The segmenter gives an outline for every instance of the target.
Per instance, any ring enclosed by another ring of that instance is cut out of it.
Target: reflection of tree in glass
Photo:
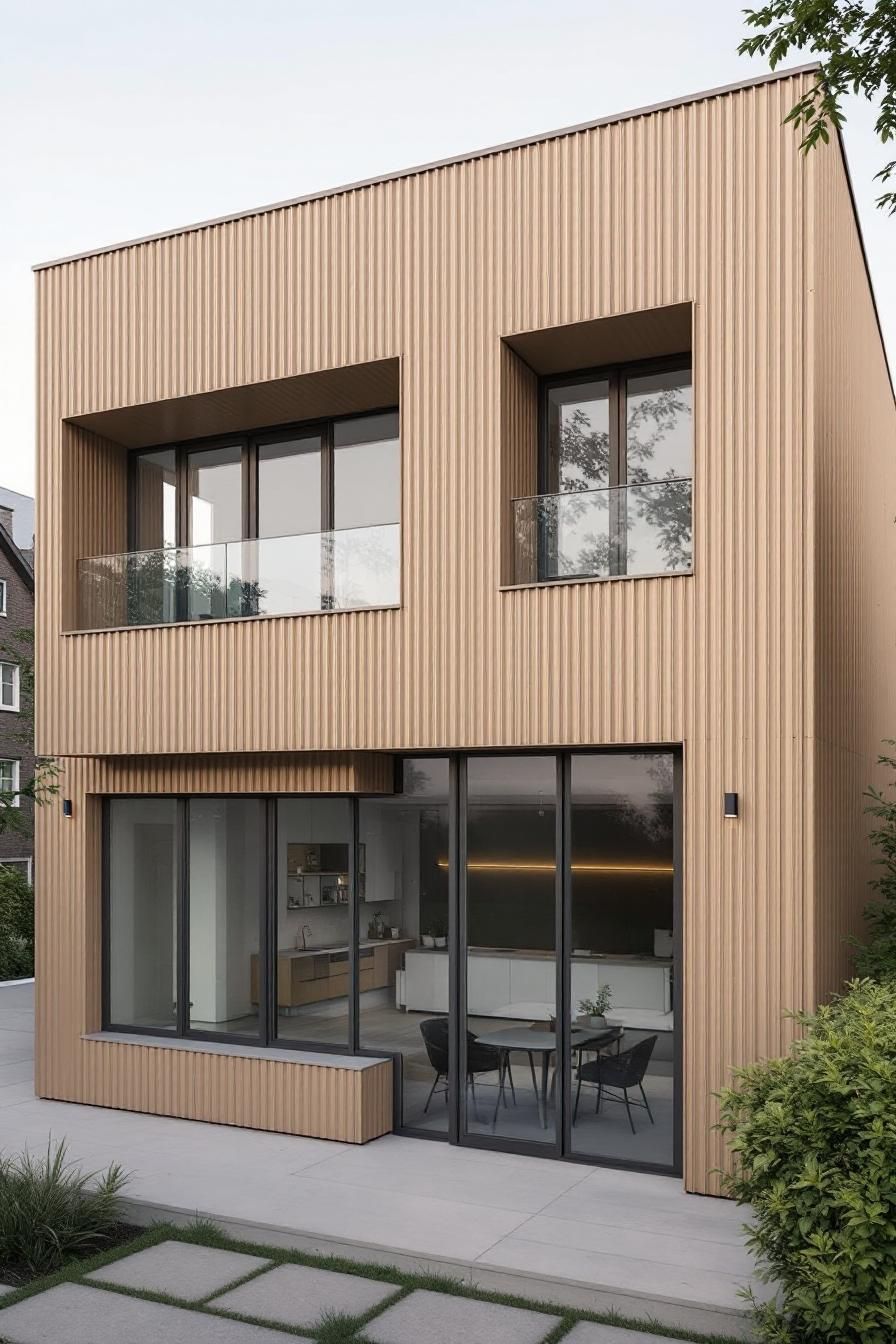
[[[691,482],[678,479],[673,465],[659,476],[653,468],[657,453],[669,436],[679,433],[682,421],[691,419],[690,389],[672,386],[632,399],[628,407],[626,453],[628,485],[640,487],[623,491],[594,489],[596,483],[610,478],[610,442],[608,432],[594,429],[587,411],[580,407],[563,420],[560,433],[561,495],[538,500],[538,534],[542,554],[550,558],[557,575],[625,573],[637,558],[629,544],[635,518],[645,523],[670,572],[691,566]],[[611,523],[611,513],[618,513],[618,518]]]
[[[559,439],[559,460],[561,464],[561,488],[564,493],[591,490],[609,482],[610,441],[609,432],[593,428],[589,414],[579,405],[570,415],[562,417]]]
[[[626,799],[623,808],[627,821],[641,832],[654,844],[671,844],[673,832],[673,758],[670,754],[652,753],[633,753],[630,759],[645,762],[647,771],[653,782],[649,801],[637,802],[629,795]]]
[[[325,573],[328,569],[333,576],[332,589],[336,608],[392,603],[398,600],[397,581],[399,566],[397,551],[398,526],[390,525],[351,529],[324,534]]]
[[[82,571],[82,601],[90,614],[87,619],[94,628],[128,625],[134,626],[172,622],[177,620],[257,614],[262,611],[265,591],[257,581],[221,575],[226,566],[213,567],[189,552],[167,549],[94,559]]]

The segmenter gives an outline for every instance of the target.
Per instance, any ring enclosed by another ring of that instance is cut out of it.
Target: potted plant
[[[594,998],[581,1000],[579,1004],[580,1021],[593,1028],[602,1028],[607,1025],[605,1015],[611,1004],[611,990],[609,984],[599,985]]]
[[[434,946],[438,949],[443,949],[447,947],[447,926],[444,921],[435,921],[432,927],[432,935],[434,939]]]
[[[422,933],[421,938],[422,946],[426,949],[433,949],[435,946],[435,939],[431,933]]]

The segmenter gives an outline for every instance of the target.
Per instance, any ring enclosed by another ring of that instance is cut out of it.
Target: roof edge
[[[0,524],[0,548],[18,570],[21,577],[33,596],[35,588],[35,578],[33,566],[28,560],[3,524]]]
[[[888,351],[867,250],[855,191],[843,134],[841,127],[836,127],[837,140],[845,175],[846,183],[872,307],[892,397],[896,406],[896,384]]]
[[[645,116],[820,70],[820,62],[811,63],[770,72],[758,76],[584,122],[444,158],[268,204],[204,220],[34,264],[31,269],[38,272],[82,260],[289,208],[488,157]]]

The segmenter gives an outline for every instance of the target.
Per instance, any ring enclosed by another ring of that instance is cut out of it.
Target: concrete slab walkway
[[[337,1314],[346,1324],[342,1337],[363,1344],[523,1344],[543,1344],[561,1322],[550,1312],[475,1300],[429,1289],[406,1292],[401,1286],[299,1265],[278,1265],[259,1260],[260,1269],[235,1262],[233,1251],[164,1242],[116,1261],[106,1269],[118,1271],[115,1277],[95,1271],[79,1282],[60,1284],[0,1310],[0,1338],[8,1344],[159,1344],[284,1344],[301,1329],[301,1338],[312,1338]],[[639,1344],[660,1338],[614,1327],[579,1323],[565,1337],[579,1344]],[[110,1284],[135,1286],[144,1293],[186,1298],[191,1305],[179,1305],[117,1292]],[[202,1283],[210,1278],[226,1288],[196,1305]],[[196,1281],[187,1283],[179,1258],[192,1250]]]
[[[116,1161],[132,1174],[128,1189],[130,1217],[141,1223],[208,1216],[234,1237],[418,1270],[439,1270],[486,1289],[590,1310],[658,1320],[673,1328],[749,1338],[749,1318],[738,1289],[752,1281],[752,1263],[744,1244],[742,1212],[726,1201],[687,1195],[675,1179],[468,1149],[390,1135],[363,1147],[36,1099],[30,1082],[2,1070],[31,1058],[31,986],[0,987],[0,1150],[44,1149],[50,1139],[67,1139],[71,1158],[94,1170]]]

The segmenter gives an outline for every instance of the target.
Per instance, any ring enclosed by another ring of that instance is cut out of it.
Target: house
[[[713,1192],[723,1156],[712,1097],[735,1065],[783,1051],[794,1029],[786,1010],[810,1008],[842,983],[870,872],[862,799],[882,739],[896,730],[892,586],[896,555],[893,395],[841,143],[801,156],[784,115],[816,77],[812,66],[39,266],[38,746],[62,767],[60,799],[39,812],[37,1092],[47,1097],[362,1143],[393,1129],[454,1143],[677,1173],[690,1191]]]
[[[12,509],[0,501],[0,794],[2,806],[14,809],[0,833],[0,866],[20,870],[31,882],[34,862],[33,805],[29,798],[19,796],[18,790],[34,777],[34,737],[31,683],[34,617],[34,594],[33,551],[21,548],[14,539],[15,520]],[[14,496],[18,500],[33,503],[24,496]]]

